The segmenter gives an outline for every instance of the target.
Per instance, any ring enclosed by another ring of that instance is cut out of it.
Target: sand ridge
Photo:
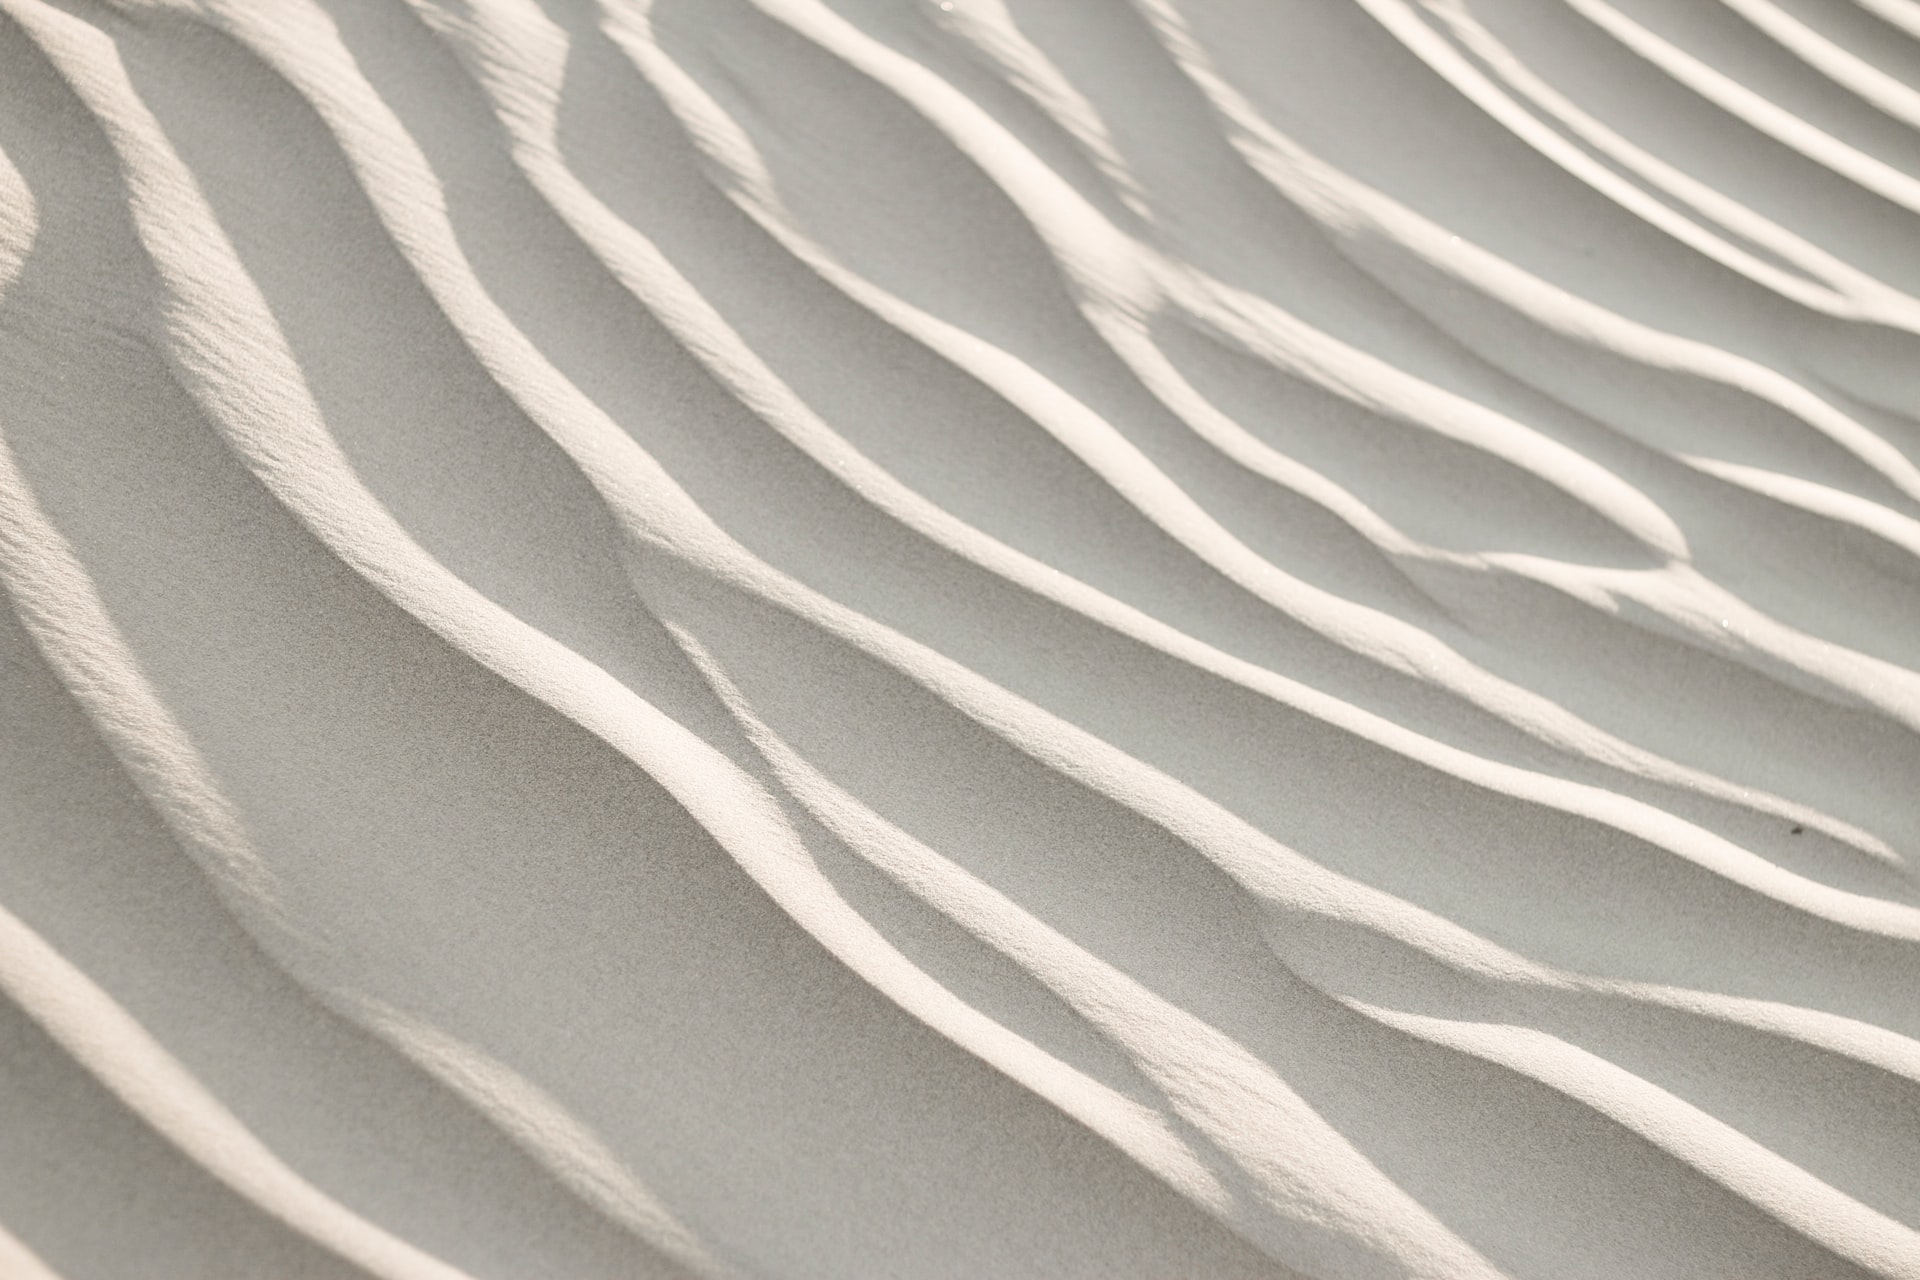
[[[1920,790],[1920,136],[1920,25],[1907,3],[1410,0],[0,0],[0,1013],[0,1274],[80,1276],[1144,1276],[1485,1277],[1920,1276]]]

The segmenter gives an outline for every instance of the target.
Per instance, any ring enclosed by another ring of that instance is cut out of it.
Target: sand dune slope
[[[0,1275],[40,1278],[1225,1277],[1920,1278],[1920,5],[1868,0],[0,0],[0,1245]]]

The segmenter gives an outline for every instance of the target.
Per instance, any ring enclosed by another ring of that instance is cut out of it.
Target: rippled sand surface
[[[0,0],[0,1274],[20,1280],[1229,1277],[1765,1280],[1920,1277],[1920,3],[1884,0]]]

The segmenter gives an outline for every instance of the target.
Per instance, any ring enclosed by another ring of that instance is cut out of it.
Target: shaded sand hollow
[[[13,1280],[1235,1277],[1766,1280],[1920,1276],[1920,3],[1859,0],[0,0],[0,1276]]]

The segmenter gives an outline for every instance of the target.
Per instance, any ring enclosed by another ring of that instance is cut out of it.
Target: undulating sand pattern
[[[0,1141],[0,1272],[10,1280],[1052,1277],[1920,1278],[1920,149],[1920,5],[1911,0],[78,0],[0,0]]]

